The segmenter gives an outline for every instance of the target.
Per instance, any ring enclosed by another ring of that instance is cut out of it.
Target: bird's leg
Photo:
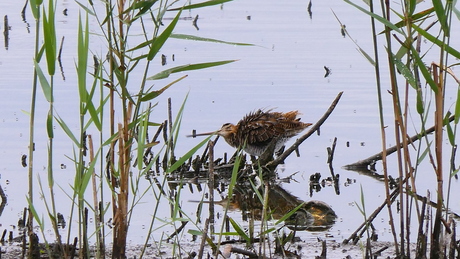
[[[275,139],[272,139],[268,146],[262,155],[259,157],[258,162],[261,166],[264,166],[269,162],[274,160],[274,153],[276,145],[277,141],[278,143],[278,138],[273,138]]]
[[[284,151],[286,146],[284,144],[279,150],[275,152],[276,157],[280,156]]]

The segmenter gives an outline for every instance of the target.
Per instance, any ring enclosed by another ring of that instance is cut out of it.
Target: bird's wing
[[[283,123],[286,119],[282,113],[276,112],[265,112],[261,110],[249,114],[238,123],[238,133],[240,138],[246,138],[245,140],[248,144],[269,142],[273,139],[283,135],[285,131]]]

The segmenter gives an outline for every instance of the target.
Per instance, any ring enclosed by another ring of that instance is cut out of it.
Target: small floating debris
[[[324,66],[324,68],[326,72],[324,76],[324,78],[325,78],[332,74],[332,72],[330,68],[326,66]]]
[[[162,66],[165,66],[167,63],[167,59],[166,55],[162,54],[161,57],[161,62]]]
[[[194,19],[193,20],[192,25],[197,29],[195,30],[199,30],[199,26],[198,28],[197,23],[199,16],[200,15],[196,15]]]
[[[23,154],[21,158],[21,163],[23,167],[27,167],[27,155]]]
[[[309,15],[310,19],[312,19],[312,12],[311,7],[312,9],[312,5],[311,1],[310,1],[307,7],[307,11]]]
[[[341,34],[345,39],[346,35],[346,25],[345,24],[341,26]]]

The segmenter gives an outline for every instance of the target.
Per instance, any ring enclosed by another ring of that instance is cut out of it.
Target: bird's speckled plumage
[[[243,147],[246,152],[252,155],[259,156],[267,149],[272,141],[275,141],[275,151],[279,150],[284,145],[286,141],[299,133],[312,124],[302,122],[297,117],[300,113],[297,111],[292,111],[284,113],[280,112],[265,111],[260,109],[248,114],[235,125],[230,123],[224,124],[221,129],[215,132],[196,134],[199,135],[207,135],[215,133],[223,137],[229,145],[236,148]]]

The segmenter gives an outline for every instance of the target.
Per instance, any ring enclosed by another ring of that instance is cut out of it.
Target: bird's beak
[[[194,129],[191,135],[187,135],[186,137],[192,137],[194,138],[198,136],[205,136],[217,134],[219,131],[220,130],[216,131],[203,133],[198,133],[198,135]]]

